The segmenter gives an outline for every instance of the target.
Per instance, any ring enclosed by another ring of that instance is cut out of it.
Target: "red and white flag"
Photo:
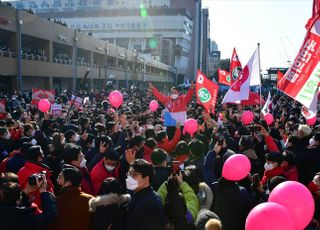
[[[309,24],[307,34],[298,54],[289,70],[287,72],[278,85],[278,89],[286,94],[303,105],[308,109],[310,109],[314,96],[318,90],[318,85],[320,78],[320,51],[320,20],[318,14],[316,17],[312,19],[313,24]]]
[[[223,84],[226,85],[231,86],[232,82],[231,80],[230,73],[227,71],[223,70],[219,68],[218,69],[218,82],[219,84]]]
[[[36,89],[32,89],[32,104],[38,104],[38,102],[42,99],[48,99],[51,105],[52,104],[54,103],[55,91],[56,90],[52,90]]]
[[[72,105],[77,108],[80,109],[82,108],[83,102],[81,97],[76,97],[73,95],[72,94],[71,100],[69,102],[70,105]]]
[[[318,97],[318,93],[315,94],[310,107],[309,109],[304,106],[303,105],[301,109],[301,113],[306,119],[307,120],[311,119],[315,117],[316,117],[317,113],[317,107]]]
[[[227,92],[222,101],[222,103],[226,103],[230,102],[235,103],[240,103],[242,99],[243,100],[247,100],[249,98],[250,84],[250,80],[252,76],[256,76],[257,72],[259,75],[259,72],[258,51],[256,50],[253,54],[249,60],[247,64],[241,72],[239,78],[235,81]]]
[[[234,47],[233,52],[230,65],[231,82],[231,84],[233,84],[239,76],[242,70],[242,66],[237,54],[236,50]]]
[[[269,91],[268,96],[267,101],[266,101],[262,110],[261,111],[263,115],[266,115],[268,112],[269,114],[270,108],[271,103],[272,105],[271,95]]]
[[[215,108],[218,95],[219,86],[212,81],[208,79],[207,78],[199,69],[198,71],[196,85],[196,95],[198,100],[203,106],[206,110],[208,112],[216,113],[215,112]]]

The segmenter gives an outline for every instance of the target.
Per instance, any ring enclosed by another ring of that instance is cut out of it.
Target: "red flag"
[[[279,83],[280,82],[284,75],[281,71],[278,70],[277,73],[277,88]]]
[[[320,20],[318,16],[314,23],[310,27],[308,31],[304,41],[292,65],[282,79],[278,84],[278,89],[282,91],[295,100],[296,100],[306,107],[308,109],[310,108],[314,95],[318,90],[319,77],[320,67],[320,55],[319,51],[320,47]]]
[[[196,85],[196,93],[198,101],[199,101],[206,110],[207,112],[211,112],[214,113],[217,99],[219,86],[210,80],[199,70],[198,71]]]
[[[227,71],[223,70],[219,68],[218,69],[218,83],[226,85],[231,86],[231,80],[230,73]]]
[[[242,67],[239,59],[235,48],[234,48],[231,60],[230,67],[231,80],[231,84],[233,84],[233,82],[237,79],[240,74],[242,70]]]

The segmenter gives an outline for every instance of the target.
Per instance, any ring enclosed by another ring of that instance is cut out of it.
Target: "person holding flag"
[[[156,99],[166,107],[167,114],[165,114],[165,124],[167,124],[167,131],[168,137],[171,141],[175,132],[176,126],[176,122],[183,124],[187,120],[187,116],[186,109],[187,111],[187,106],[192,99],[195,90],[195,86],[194,82],[192,82],[186,95],[180,95],[179,89],[176,87],[172,87],[171,90],[171,95],[167,96],[163,94],[151,83],[149,83],[149,88]],[[167,123],[166,120],[170,120],[170,119],[174,121],[175,122],[171,122]]]

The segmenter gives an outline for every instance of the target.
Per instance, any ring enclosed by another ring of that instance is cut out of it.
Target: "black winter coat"
[[[35,214],[36,208],[11,206],[0,205],[0,229],[11,230],[41,230],[46,229],[46,226],[53,221],[57,214],[57,209],[55,200],[53,195],[49,192],[41,193],[42,214]]]
[[[250,209],[251,204],[250,197],[248,191],[244,188],[240,186],[235,182],[225,180],[225,179],[221,178],[217,182],[212,184],[212,188],[214,195],[214,200],[212,209],[220,218],[222,222],[223,228],[225,230],[245,230],[245,221]]]
[[[150,186],[134,194],[130,203],[126,219],[126,230],[163,230],[165,223],[165,216],[163,206],[160,198],[154,191]]]

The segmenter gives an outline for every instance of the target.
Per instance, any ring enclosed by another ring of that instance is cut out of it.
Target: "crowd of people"
[[[62,105],[62,115],[54,118],[49,112],[43,113],[38,110],[36,105],[32,104],[30,95],[3,95],[2,99],[6,102],[6,110],[0,122],[0,229],[109,229],[120,230],[124,229],[141,230],[186,230],[190,229],[205,230],[236,230],[245,229],[245,222],[249,212],[257,205],[268,200],[269,193],[280,183],[290,180],[300,182],[309,188],[313,195],[316,207],[314,216],[307,229],[319,229],[320,211],[320,113],[317,114],[317,123],[310,127],[300,115],[301,105],[280,93],[273,96],[271,112],[276,120],[269,126],[261,117],[260,106],[243,107],[239,105],[220,104],[221,98],[217,104],[215,114],[208,113],[196,102],[194,83],[184,92],[175,87],[166,91],[149,84],[148,88],[130,87],[130,89],[120,89],[124,96],[124,103],[117,109],[112,108],[107,98],[111,89],[101,92],[78,92],[78,96],[90,99],[80,109],[69,103],[71,93],[56,95],[55,102]],[[251,170],[247,177],[240,181],[231,181],[221,177],[225,161],[235,153],[241,153],[250,159]],[[192,136],[184,131],[183,126],[187,118],[195,118],[199,124],[197,132]],[[243,125],[240,118],[245,109],[255,113],[255,120],[249,125]],[[161,106],[154,112],[148,109],[149,102],[155,98]]]

